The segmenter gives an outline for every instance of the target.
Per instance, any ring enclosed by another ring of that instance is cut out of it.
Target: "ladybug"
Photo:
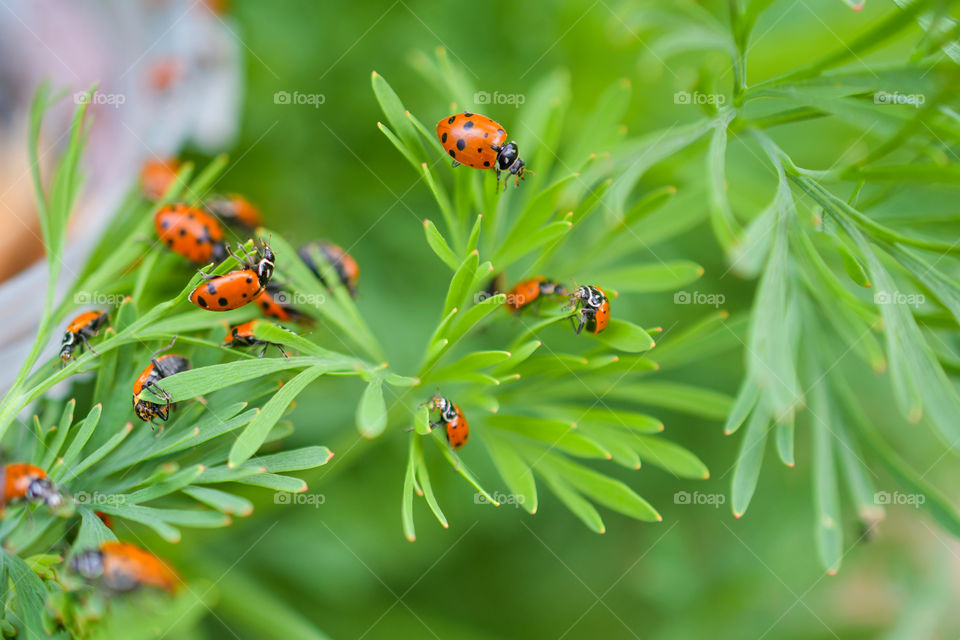
[[[142,192],[150,200],[161,200],[176,179],[180,164],[176,159],[169,158],[167,159],[158,159],[147,161],[142,168],[140,175]]]
[[[94,337],[108,320],[108,316],[104,311],[94,310],[80,314],[66,328],[61,344],[59,355],[62,366],[74,357],[74,351],[79,351],[83,346],[95,353],[97,352],[88,344],[88,339]]]
[[[89,581],[100,580],[105,587],[116,592],[128,592],[142,586],[155,587],[171,593],[176,591],[182,580],[163,560],[141,548],[130,543],[115,541],[101,543],[100,548],[81,551],[70,560],[70,569]]]
[[[519,184],[519,180],[525,177],[525,162],[518,157],[518,148],[515,142],[506,143],[507,135],[502,125],[483,115],[466,112],[449,116],[439,121],[436,128],[437,134],[443,147],[453,160],[453,167],[463,164],[481,170],[494,169],[498,182],[502,172],[508,172],[515,176],[515,184]]]
[[[154,217],[154,225],[159,239],[174,252],[195,263],[220,262],[226,258],[226,247],[223,241],[223,231],[217,219],[200,209],[183,204],[172,204],[159,208]]]
[[[199,285],[189,296],[189,300],[201,308],[213,311],[225,311],[242,307],[255,299],[269,282],[273,274],[275,257],[269,246],[264,244],[257,252],[254,261],[245,252],[242,259],[227,249],[228,253],[242,263],[246,267],[219,276],[201,273],[206,282]]]
[[[182,356],[170,354],[157,358],[157,354],[171,347],[173,343],[169,346],[153,354],[149,365],[141,373],[133,385],[133,404],[136,415],[143,421],[150,423],[155,416],[164,421],[168,419],[171,407],[170,396],[157,384],[161,379],[175,374],[190,369],[190,363],[188,359]],[[138,398],[144,389],[151,389],[157,394],[165,398],[165,402],[161,404]]]
[[[11,501],[22,500],[32,503],[44,503],[51,509],[56,509],[64,503],[64,497],[60,490],[48,478],[46,473],[42,468],[26,463],[15,463],[0,466],[0,484],[4,492],[0,496],[0,511]]]
[[[570,305],[577,311],[570,318],[575,327],[576,335],[580,334],[585,326],[589,333],[598,334],[607,327],[610,317],[610,308],[608,299],[603,290],[595,286],[580,286],[570,296]],[[573,319],[579,316],[579,324]]]
[[[249,230],[254,230],[261,226],[262,221],[259,209],[248,200],[239,194],[228,194],[230,195],[216,197],[206,204],[208,209],[216,215]]]
[[[108,514],[101,511],[94,511],[95,514],[101,521],[106,527],[112,530],[114,527],[114,523],[112,517]]]
[[[284,357],[289,357],[280,344],[272,343],[261,340],[255,337],[254,333],[254,329],[258,320],[252,320],[230,328],[230,333],[224,338],[224,346],[233,347],[263,345],[263,348],[258,356],[262,358],[269,346],[276,346]]]
[[[324,241],[319,241],[304,245],[298,249],[298,254],[301,259],[310,269],[321,283],[327,285],[322,275],[320,266],[316,264],[313,256],[316,252],[321,255],[334,267],[341,282],[355,298],[359,271],[358,263],[347,252],[338,245]]]
[[[275,283],[272,282],[267,284],[261,292],[254,297],[253,302],[260,310],[263,315],[267,317],[274,318],[283,322],[292,320],[299,321],[303,316],[291,306],[285,304],[289,299],[289,294]]]
[[[448,444],[455,450],[463,447],[469,438],[469,425],[461,409],[443,396],[438,392],[426,404],[431,411],[436,410],[440,411],[440,423],[431,422],[431,428],[444,427]]]
[[[554,295],[561,296],[567,296],[566,289],[559,283],[541,276],[536,276],[517,283],[509,292],[505,304],[508,310],[512,312],[518,311],[535,302],[538,308],[542,296]]]

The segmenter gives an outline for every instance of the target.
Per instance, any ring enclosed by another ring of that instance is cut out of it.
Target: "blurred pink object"
[[[242,92],[241,43],[225,19],[204,2],[183,0],[4,0],[0,5],[0,221],[23,232],[0,241],[0,252],[26,268],[0,285],[0,318],[7,330],[0,339],[0,362],[11,363],[0,372],[0,391],[8,387],[33,338],[42,306],[41,296],[32,294],[45,288],[46,264],[38,259],[39,236],[26,151],[28,110],[36,88],[45,79],[56,93],[65,89],[68,95],[47,112],[41,142],[41,170],[48,170],[65,143],[71,116],[82,93],[97,83],[99,87],[87,111],[93,122],[83,163],[86,181],[70,223],[70,244],[64,259],[61,286],[65,289],[80,268],[103,227],[136,181],[144,161],[174,156],[186,145],[211,154],[230,145],[236,133]]]

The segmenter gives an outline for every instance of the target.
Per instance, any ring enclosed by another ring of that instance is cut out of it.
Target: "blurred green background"
[[[815,556],[807,438],[800,432],[796,469],[786,469],[770,451],[754,504],[741,521],[725,506],[674,504],[675,491],[727,494],[737,441],[723,436],[720,424],[658,410],[669,438],[693,450],[712,470],[708,482],[681,481],[661,470],[614,471],[661,511],[663,523],[645,525],[605,511],[607,534],[593,535],[546,493],[535,517],[519,509],[474,504],[472,491],[439,464],[431,475],[452,527],[443,531],[417,502],[418,541],[407,543],[400,529],[400,498],[406,454],[405,439],[397,428],[373,443],[360,439],[352,425],[359,380],[315,385],[301,397],[294,415],[298,444],[326,444],[338,454],[331,463],[306,479],[326,500],[320,507],[264,504],[262,492],[250,492],[258,511],[229,530],[194,532],[171,555],[187,575],[202,573],[215,582],[219,600],[202,624],[211,637],[254,637],[259,608],[245,597],[244,582],[257,581],[333,638],[915,638],[956,637],[960,628],[954,607],[960,570],[960,546],[910,506],[894,507],[876,532],[861,539],[857,521],[844,522],[849,547],[839,576],[825,577]],[[635,88],[626,124],[632,136],[696,118],[695,107],[673,104],[673,92],[694,89],[705,56],[671,58],[667,68],[650,53],[634,3],[614,0],[454,3],[408,0],[368,2],[233,2],[228,19],[244,45],[246,86],[241,135],[221,187],[243,192],[263,208],[267,225],[296,240],[323,236],[347,248],[361,264],[359,307],[384,343],[393,369],[411,375],[442,304],[448,275],[423,241],[420,218],[440,218],[429,192],[375,126],[383,118],[369,85],[371,70],[385,76],[410,109],[429,125],[452,111],[409,65],[410,55],[444,46],[483,91],[520,95],[557,66],[570,70],[573,91],[569,127],[589,112],[601,90],[623,77]],[[825,53],[895,9],[893,2],[871,0],[859,14],[838,0],[781,0],[759,20],[750,55],[749,80],[765,79]],[[691,290],[723,294],[734,318],[749,307],[754,284],[732,277],[706,224],[655,250],[659,256],[692,258],[707,270]],[[827,168],[858,142],[859,132],[832,123],[790,125],[774,133],[806,166]],[[682,329],[713,308],[675,305],[670,292],[618,301],[618,312],[646,326]],[[732,145],[728,164],[736,208],[760,208],[772,193],[771,177],[746,147]],[[681,379],[733,394],[742,373],[742,353],[735,349],[683,368]],[[911,459],[939,487],[956,486],[956,468],[925,430],[910,433]],[[322,106],[274,104],[276,91],[324,94]],[[511,127],[516,112],[510,104],[474,108]],[[670,165],[670,181],[703,171],[699,163],[679,159]],[[466,449],[464,456],[481,474],[494,479],[488,461]],[[698,6],[726,21],[726,2],[701,2]],[[873,417],[881,423],[895,413],[877,396]],[[866,64],[897,55],[896,46]],[[515,132],[522,151],[533,144]],[[650,259],[649,252],[637,247],[637,260]],[[667,180],[655,169],[647,181]]]

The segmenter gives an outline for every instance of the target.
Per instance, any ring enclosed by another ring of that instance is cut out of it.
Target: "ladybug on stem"
[[[56,510],[64,504],[64,495],[55,484],[48,479],[47,474],[42,468],[26,463],[15,463],[0,466],[0,486],[2,490],[0,497],[0,512],[11,501],[22,500],[32,503],[44,503],[52,510]]]
[[[261,243],[260,247],[252,258],[241,246],[242,258],[236,255],[228,247],[227,252],[245,267],[219,276],[200,272],[205,282],[196,287],[189,296],[189,300],[203,309],[220,312],[239,308],[253,301],[269,282],[273,274],[275,259],[274,253],[267,244]]]
[[[211,212],[227,221],[243,227],[251,231],[255,230],[263,224],[259,209],[243,196],[238,194],[229,194],[224,196],[218,196],[207,202],[207,207]]]
[[[72,558],[69,565],[70,569],[89,581],[99,580],[101,584],[111,591],[120,592],[128,592],[142,586],[156,587],[173,594],[182,582],[177,573],[158,557],[139,547],[130,543],[115,541],[109,541],[101,544],[99,548],[82,551]]]
[[[147,161],[142,168],[140,175],[142,192],[149,200],[161,200],[176,179],[180,164],[176,159],[169,158],[167,159],[156,159]]]
[[[553,295],[563,297],[568,295],[566,289],[558,282],[539,275],[519,282],[510,290],[504,303],[509,311],[516,312],[531,304],[535,304],[538,309],[543,296]]]
[[[84,346],[95,354],[96,352],[90,345],[88,340],[96,335],[100,329],[108,320],[108,315],[104,312],[97,310],[91,310],[83,313],[76,317],[67,327],[62,339],[59,355],[61,362],[61,366],[66,365],[74,356],[75,351],[79,352]]]
[[[154,216],[154,224],[159,240],[176,253],[192,262],[204,264],[215,262],[219,263],[226,258],[226,247],[223,241],[223,234],[221,226],[217,219],[200,209],[183,204],[171,204],[160,208]]]
[[[453,160],[453,167],[463,164],[481,170],[494,169],[499,183],[501,172],[507,172],[515,176],[515,186],[524,178],[527,171],[524,161],[519,158],[517,143],[507,141],[507,135],[502,125],[485,116],[468,112],[452,115],[439,121],[436,128],[437,135],[443,147]]]
[[[230,333],[224,338],[224,346],[229,347],[238,347],[262,345],[263,347],[258,356],[261,359],[270,346],[275,346],[285,358],[289,358],[282,345],[261,340],[255,337],[254,333],[254,329],[259,320],[252,320],[230,328]]]
[[[466,444],[470,434],[468,423],[461,408],[444,397],[438,392],[425,404],[431,412],[435,410],[440,411],[440,422],[430,422],[431,428],[444,427],[447,440],[452,449],[456,450],[461,448]]]
[[[154,417],[159,418],[164,421],[168,419],[171,408],[170,396],[158,383],[162,379],[183,371],[190,370],[190,363],[188,359],[180,355],[169,354],[157,357],[158,354],[171,348],[176,340],[176,335],[168,346],[154,353],[149,364],[138,377],[133,386],[133,406],[136,414],[142,421],[152,423]],[[150,389],[157,395],[165,399],[162,404],[139,398],[140,394],[146,389]]]
[[[610,305],[607,297],[601,288],[594,286],[580,286],[570,295],[569,300],[570,307],[575,311],[570,317],[578,336],[586,326],[587,331],[594,334],[598,334],[606,328],[610,319]],[[579,318],[579,325],[574,318]]]
[[[318,241],[301,246],[298,250],[298,255],[323,285],[328,286],[322,274],[322,268],[315,259],[314,255],[320,255],[333,266],[341,282],[351,295],[355,297],[359,275],[359,267],[354,258],[338,245],[325,241]]]

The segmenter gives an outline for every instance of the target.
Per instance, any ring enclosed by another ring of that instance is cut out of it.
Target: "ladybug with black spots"
[[[468,422],[460,408],[438,392],[425,404],[430,411],[439,411],[440,422],[430,422],[431,428],[444,428],[447,440],[451,448],[455,450],[462,448],[467,443],[470,434]]]
[[[21,500],[31,503],[44,503],[52,510],[58,509],[64,502],[64,496],[57,486],[48,479],[47,474],[43,469],[37,466],[25,463],[14,463],[0,466],[0,487],[2,491],[0,498],[0,513],[8,503]]]
[[[227,254],[221,226],[217,219],[200,209],[183,204],[172,204],[159,208],[154,217],[154,224],[159,240],[173,251],[190,261],[199,264],[218,263],[225,259]]]
[[[569,297],[569,305],[576,311],[570,317],[578,336],[585,327],[589,333],[598,334],[608,326],[610,318],[610,307],[608,299],[605,293],[601,288],[594,286],[579,286]],[[575,318],[580,319],[578,324]]]
[[[170,396],[158,383],[165,378],[190,369],[190,361],[183,356],[172,354],[162,355],[158,359],[157,355],[173,346],[174,339],[170,345],[154,353],[149,364],[140,374],[133,385],[133,406],[136,414],[143,422],[152,422],[154,417],[166,421],[173,406],[170,400]],[[164,399],[164,403],[158,403],[140,398],[140,394],[148,389]]]
[[[104,311],[92,310],[83,313],[76,317],[67,327],[62,339],[59,355],[62,365],[67,364],[74,356],[74,352],[79,352],[84,346],[95,354],[96,352],[89,344],[88,340],[94,337],[108,320],[108,316]]]
[[[270,346],[275,346],[285,358],[289,358],[282,345],[261,340],[254,335],[254,330],[258,321],[254,319],[231,328],[229,333],[224,340],[224,346],[231,347],[262,346],[263,347],[258,356],[261,359]]]
[[[318,241],[301,246],[298,250],[298,254],[301,259],[310,269],[321,283],[327,286],[314,255],[320,255],[333,266],[339,279],[352,296],[356,297],[357,284],[359,276],[359,267],[355,259],[338,245],[325,241]]]
[[[268,245],[262,243],[252,258],[241,246],[242,257],[235,255],[228,247],[227,252],[245,267],[219,276],[201,272],[205,282],[196,287],[189,296],[189,300],[202,309],[221,312],[239,308],[253,301],[269,282],[273,275],[275,260],[275,255]]]
[[[520,179],[524,178],[527,171],[524,161],[520,159],[517,145],[514,141],[507,142],[507,135],[502,125],[485,116],[468,112],[450,116],[439,121],[436,130],[442,146],[453,160],[453,167],[463,164],[481,170],[494,169],[498,182],[503,171],[515,176],[515,184],[518,185]]]
[[[115,592],[127,592],[143,586],[158,588],[173,594],[182,582],[177,573],[158,557],[133,544],[114,540],[102,543],[99,548],[84,550],[74,556],[69,563],[70,569],[89,581],[97,581],[104,587]]]
[[[516,284],[507,295],[505,305],[509,311],[514,312],[519,311],[529,305],[534,304],[538,307],[543,297],[553,295],[562,297],[567,295],[566,289],[558,282],[542,276],[536,276],[522,281]]]
[[[208,208],[212,213],[226,221],[252,231],[261,226],[262,220],[259,209],[243,196],[238,194],[231,194],[223,196],[218,196],[206,203]]]

